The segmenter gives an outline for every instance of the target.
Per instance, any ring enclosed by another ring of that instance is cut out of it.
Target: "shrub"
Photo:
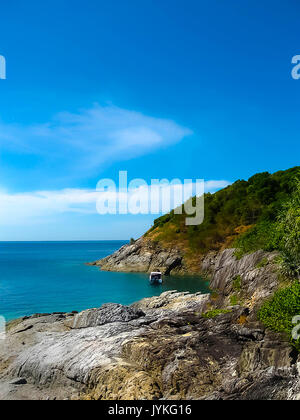
[[[278,249],[280,244],[280,234],[277,229],[275,222],[269,220],[265,220],[260,222],[249,230],[249,231],[237,238],[234,245],[237,248],[236,255],[239,258],[246,254],[253,252],[259,249],[262,249],[266,251],[272,251]]]
[[[300,286],[299,282],[294,282],[291,286],[276,292],[273,297],[264,303],[258,313],[258,319],[268,328],[276,332],[283,333],[288,337],[292,344],[296,347],[299,352],[300,349],[300,340],[295,341],[292,337],[292,332],[295,325],[292,322],[294,316],[300,315]]]
[[[226,314],[231,312],[231,310],[219,309],[215,309],[206,312],[202,314],[202,317],[210,319],[214,318],[222,314]]]

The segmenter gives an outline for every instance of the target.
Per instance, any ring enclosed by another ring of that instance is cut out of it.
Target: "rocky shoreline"
[[[260,304],[278,288],[280,283],[275,262],[276,254],[261,251],[236,259],[233,248],[220,252],[209,253],[201,262],[201,270],[210,277],[211,295],[167,292],[158,297],[144,299],[128,307],[117,304],[108,304],[79,313],[35,315],[10,322],[7,327],[7,338],[0,343],[0,399],[163,399],[300,399],[300,359],[283,336],[268,331],[257,321],[256,314]],[[126,246],[115,255],[106,259],[106,267],[124,269],[132,263],[138,244],[132,247]],[[162,258],[162,253],[155,252],[156,257],[142,259],[135,269],[150,268]],[[165,267],[174,267],[167,250],[163,261]],[[122,266],[120,258],[125,252],[127,256]]]

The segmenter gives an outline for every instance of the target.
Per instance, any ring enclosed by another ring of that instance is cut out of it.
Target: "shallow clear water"
[[[107,302],[114,302],[124,304],[130,304],[142,298],[160,294],[167,290],[174,290],[195,292],[200,291],[206,294],[209,290],[207,282],[198,277],[188,276],[176,276],[165,277],[163,286],[150,286],[148,279],[148,275],[139,273],[124,273],[104,272],[95,267],[87,266],[83,263],[94,261],[110,254],[126,243],[122,241],[98,241],[96,242],[0,242],[0,314],[8,320],[35,313],[47,312],[81,310],[93,307],[98,307]]]

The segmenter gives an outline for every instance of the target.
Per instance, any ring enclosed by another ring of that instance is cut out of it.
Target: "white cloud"
[[[22,226],[25,224],[31,224],[46,223],[47,218],[61,214],[72,213],[77,213],[89,215],[97,213],[96,206],[97,201],[102,193],[94,190],[86,189],[64,189],[55,191],[40,191],[24,193],[10,193],[0,189],[0,226]],[[230,184],[228,181],[205,181],[205,191],[213,192]],[[124,197],[124,193],[112,192],[109,197],[119,200]],[[149,193],[149,188],[141,187],[141,197]],[[135,190],[128,193],[128,200],[137,191]],[[165,195],[170,187],[164,187],[163,195]],[[174,185],[174,191],[178,189],[178,185]],[[191,189],[194,185],[195,184],[191,184]]]
[[[47,166],[51,168],[52,164],[57,174],[69,174],[81,176],[92,172],[104,164],[141,156],[148,152],[175,143],[192,134],[192,131],[175,123],[171,120],[150,117],[138,112],[119,108],[111,105],[105,106],[95,104],[92,108],[83,110],[77,113],[64,112],[56,115],[50,123],[23,126],[17,125],[0,123],[0,146],[2,150],[8,150],[20,153],[35,155],[42,158],[46,158]]]

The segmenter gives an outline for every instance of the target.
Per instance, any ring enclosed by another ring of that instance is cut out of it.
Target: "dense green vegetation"
[[[279,238],[279,242],[278,247],[281,251],[282,257],[281,263],[284,274],[290,277],[300,277],[300,177],[295,185],[295,189],[291,197],[284,205],[279,215],[276,228],[277,238]]]
[[[295,252],[299,254],[299,248],[296,251],[297,241],[299,246],[299,199],[293,198],[297,176],[300,180],[300,166],[284,171],[280,171],[273,174],[265,172],[254,175],[248,181],[240,180],[229,186],[213,194],[205,194],[205,215],[204,222],[198,226],[186,226],[184,210],[182,215],[175,215],[174,211],[155,220],[154,225],[146,235],[152,236],[155,232],[155,239],[171,243],[175,242],[184,244],[191,252],[203,253],[209,250],[219,249],[234,244],[239,250],[239,255],[259,249],[271,250],[289,247],[288,256],[295,258]],[[295,218],[298,222],[295,226]]]
[[[265,324],[265,326],[276,332],[287,334],[286,335],[299,352],[300,349],[300,339],[292,336],[300,330],[297,326],[300,322],[295,319],[295,323],[292,322],[294,317],[300,315],[300,286],[299,282],[294,282],[291,286],[276,292],[272,298],[264,303],[258,314],[258,318]]]
[[[268,251],[277,250],[281,252],[281,265],[283,274],[289,277],[300,277],[300,180],[296,178],[292,181],[292,190],[288,198],[281,201],[279,210],[274,212],[274,217],[269,216],[263,220],[261,220],[250,230],[236,240],[235,244],[238,248],[238,255],[253,251],[257,249],[263,249]]]

